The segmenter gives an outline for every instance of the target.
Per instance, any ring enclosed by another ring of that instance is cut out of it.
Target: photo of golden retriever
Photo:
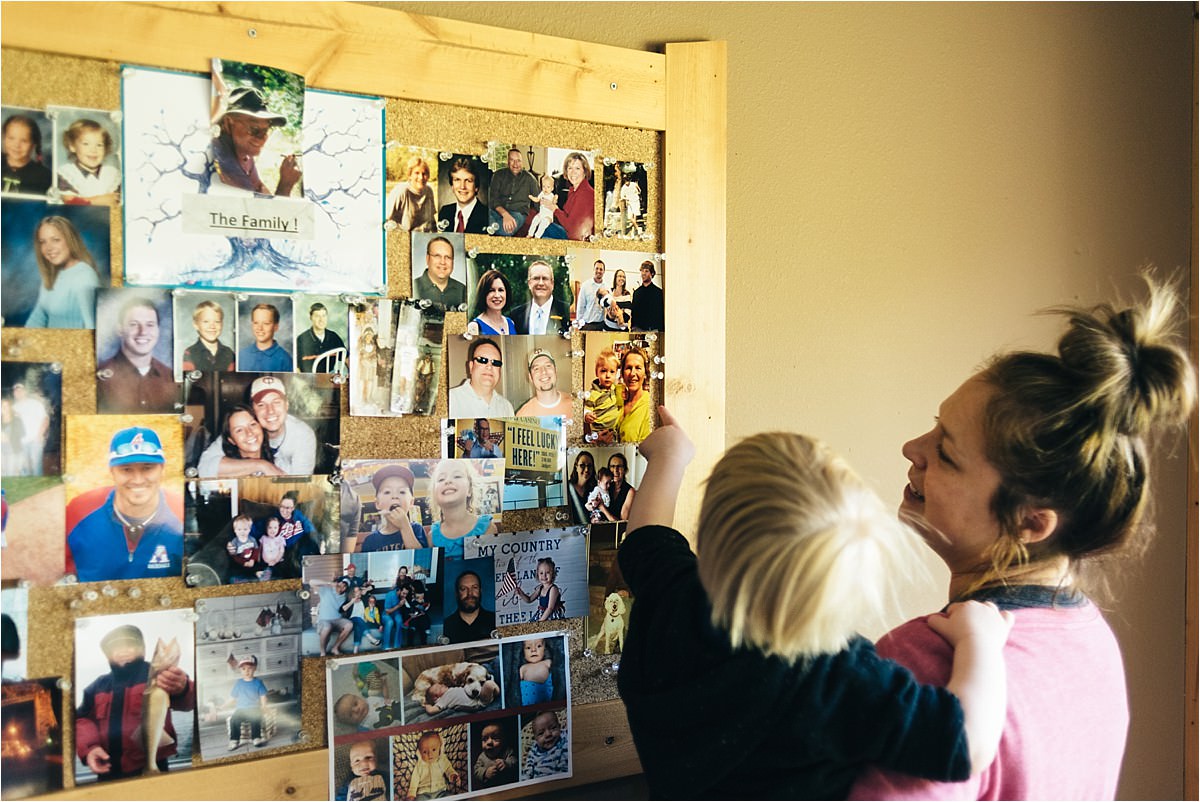
[[[614,654],[622,652],[626,629],[626,602],[618,592],[611,592],[606,598],[604,604],[604,616],[600,629],[591,645],[592,650],[598,654]]]

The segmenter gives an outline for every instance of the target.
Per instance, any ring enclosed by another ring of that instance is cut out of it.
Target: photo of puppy
[[[472,662],[460,662],[452,664],[446,664],[429,668],[421,672],[414,682],[411,698],[415,701],[423,703],[430,687],[436,684],[451,687],[462,687],[470,699],[478,699],[483,691],[485,683],[494,682],[492,674],[482,665]]]
[[[627,623],[626,618],[626,603],[619,593],[613,592],[606,597],[604,604],[605,615],[599,631],[590,647],[598,654],[613,654],[622,652]]]

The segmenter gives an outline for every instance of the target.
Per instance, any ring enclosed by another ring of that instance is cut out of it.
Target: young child
[[[551,700],[554,691],[552,670],[552,659],[545,654],[547,650],[544,638],[531,638],[523,642],[523,662],[518,671],[519,676],[522,705],[529,705]]]
[[[480,750],[473,767],[475,787],[494,787],[511,783],[517,781],[517,762],[514,749],[508,742],[502,725],[494,722],[484,724],[480,734]]]
[[[600,467],[597,471],[597,485],[590,493],[585,505],[590,512],[590,519],[592,523],[601,523],[606,520],[601,508],[610,505],[610,497],[609,488],[613,478],[611,470],[606,467]]]
[[[561,724],[555,711],[543,711],[532,722],[533,742],[526,754],[523,779],[530,779],[563,773],[568,770],[568,754],[566,740],[562,737]],[[678,748],[678,744],[672,744],[672,748]]]
[[[347,784],[336,795],[336,799],[350,802],[383,799],[387,797],[387,778],[379,769],[373,741],[357,741],[350,746],[348,756],[349,766],[353,776]]]
[[[372,661],[365,661],[355,664],[355,681],[359,694],[346,693],[339,697],[334,704],[334,714],[336,719],[343,724],[358,731],[366,731],[374,727],[388,726],[400,722],[391,709],[393,702],[387,675]]]
[[[230,556],[229,583],[233,584],[259,581],[259,559],[261,554],[259,544],[250,534],[253,524],[252,518],[246,514],[238,514],[231,523],[235,535],[227,543],[227,551]]]
[[[489,679],[482,684],[479,695],[475,697],[470,696],[464,687],[450,687],[436,682],[427,689],[424,705],[427,714],[433,716],[445,710],[460,712],[469,712],[482,709],[491,704],[499,695],[499,686],[495,681]]]
[[[536,216],[529,226],[527,236],[529,238],[541,238],[546,230],[554,221],[554,212],[557,207],[553,176],[547,173],[541,179],[541,192],[537,195],[528,195],[529,200],[539,204],[539,209]]]
[[[259,541],[261,561],[265,566],[259,575],[260,581],[268,581],[272,579],[274,567],[282,561],[286,550],[286,541],[282,534],[280,518],[273,516],[267,520],[264,533]]]
[[[426,594],[424,590],[414,588],[413,596],[408,605],[407,615],[403,623],[409,634],[411,645],[426,645],[428,641],[428,634],[431,627],[431,621],[428,613],[430,606],[426,600]]]
[[[538,608],[535,620],[540,621],[561,619],[565,617],[565,603],[562,599],[561,589],[555,584],[558,572],[557,567],[552,558],[546,557],[538,560],[537,567],[537,575],[539,583],[531,594],[526,594],[518,584],[514,590],[527,603],[537,600]]]
[[[258,661],[257,656],[252,655],[241,659],[237,665],[242,677],[234,683],[230,693],[230,700],[236,707],[228,722],[229,738],[229,752],[238,749],[241,744],[241,732],[243,723],[248,723],[253,747],[263,747],[268,742],[262,736],[262,725],[268,691],[262,680],[255,677]]]
[[[616,381],[620,368],[620,360],[611,348],[606,348],[599,353],[595,365],[595,376],[588,397],[585,402],[585,441],[601,444],[611,444],[617,441],[616,432],[620,422],[624,403],[623,386]]]
[[[109,132],[94,120],[82,118],[73,122],[64,133],[63,142],[69,154],[67,162],[57,168],[57,185],[67,203],[114,205],[119,202],[121,170],[107,159],[114,150],[114,142]]]
[[[440,735],[435,731],[425,731],[418,740],[419,757],[414,766],[407,796],[410,800],[439,798],[449,795],[454,787],[462,784],[462,779],[443,752],[443,744]]]
[[[872,643],[854,633],[855,624],[881,611],[889,582],[919,551],[917,538],[839,458],[813,439],[789,433],[763,433],[737,444],[721,458],[707,481],[698,525],[697,555],[671,526],[682,477],[695,449],[667,409],[660,408],[662,424],[639,447],[649,463],[630,513],[629,533],[618,550],[619,566],[636,599],[617,682],[652,796],[691,798],[845,798],[856,775],[869,763],[937,780],[961,780],[984,769],[994,758],[1005,719],[1006,671],[1002,651],[1013,617],[977,601],[954,605],[930,623],[956,650],[948,687],[920,686],[906,669],[878,657]],[[719,718],[705,705],[668,704],[677,699],[736,699]],[[734,738],[740,744],[735,758],[728,749]]]
[[[415,502],[413,490],[415,479],[411,471],[405,466],[392,464],[380,467],[371,478],[375,493],[375,504],[380,516],[358,550],[362,552],[387,551],[428,547],[427,535],[421,523],[412,523],[408,515]]]

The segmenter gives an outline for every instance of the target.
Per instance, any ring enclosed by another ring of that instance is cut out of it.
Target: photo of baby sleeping
[[[499,646],[490,644],[479,646],[402,656],[401,665],[404,688],[404,723],[409,724],[456,717],[499,709],[502,703]]]

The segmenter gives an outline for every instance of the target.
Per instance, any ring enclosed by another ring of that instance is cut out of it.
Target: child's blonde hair
[[[733,648],[746,646],[789,660],[842,650],[856,631],[894,606],[896,580],[913,576],[921,541],[842,460],[819,441],[794,433],[774,432],[757,434],[733,446],[719,461],[709,477],[699,519],[697,547],[699,576],[712,604],[712,624],[728,633]]]
[[[620,359],[612,348],[604,348],[598,353],[595,365],[595,369],[597,369],[611,361],[617,362],[619,367]]]

